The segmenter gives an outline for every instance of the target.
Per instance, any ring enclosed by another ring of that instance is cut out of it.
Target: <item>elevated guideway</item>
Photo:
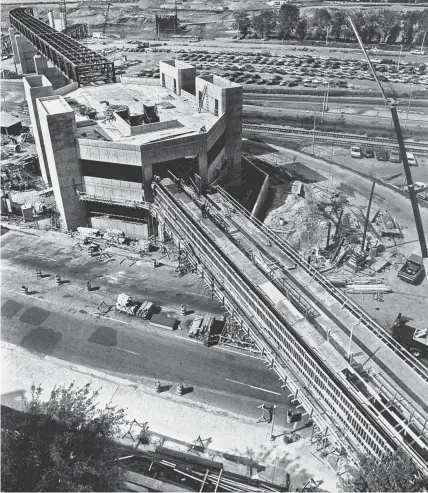
[[[10,24],[31,43],[40,53],[57,67],[65,76],[81,85],[96,82],[116,82],[115,75],[114,63],[101,55],[89,49],[72,37],[62,32],[58,32],[47,24],[35,18],[31,8],[19,8],[9,11]],[[74,34],[78,34],[78,30]]]
[[[428,437],[426,396],[428,392],[427,376],[409,356],[410,364],[391,348],[385,335],[377,326],[377,333],[367,332],[371,344],[375,344],[379,358],[386,365],[397,365],[397,373],[405,383],[386,380],[383,386],[369,374],[363,373],[343,351],[343,340],[332,333],[335,325],[344,333],[341,321],[324,306],[336,300],[322,287],[324,299],[321,304],[313,292],[294,279],[294,274],[304,270],[301,265],[302,260],[294,250],[280,249],[259,224],[245,230],[242,219],[245,215],[230,201],[230,209],[236,211],[237,221],[212,203],[221,195],[224,202],[230,199],[219,188],[213,196],[199,197],[188,187],[178,181],[165,180],[155,185],[155,200],[151,212],[158,219],[160,229],[165,231],[187,252],[211,291],[248,333],[268,364],[291,391],[293,398],[306,412],[315,424],[315,434],[322,439],[324,454],[342,454],[344,450],[353,461],[359,452],[380,458],[400,445],[411,456],[422,472],[427,475]],[[344,304],[343,308],[353,317],[358,308]],[[319,285],[322,281],[313,272],[309,281]],[[267,267],[276,263],[277,269]],[[283,258],[276,256],[282,251]]]

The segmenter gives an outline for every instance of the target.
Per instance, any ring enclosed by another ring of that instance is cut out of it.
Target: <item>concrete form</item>
[[[106,229],[111,228],[132,231],[132,236],[145,238],[154,232],[148,230],[148,212],[140,206],[142,202],[150,201],[152,197],[151,183],[154,175],[166,176],[169,169],[181,175],[190,177],[201,190],[218,178],[227,174],[229,181],[239,181],[241,173],[242,105],[242,87],[218,76],[197,77],[195,67],[173,60],[160,63],[160,85],[144,85],[144,80],[111,84],[68,91],[56,90],[44,75],[27,76],[23,80],[44,181],[53,186],[56,202],[65,228],[74,230],[78,226],[92,226]],[[43,62],[37,54],[35,66],[43,69]],[[66,97],[60,96],[61,92],[68,93]],[[134,226],[124,225],[129,220]]]

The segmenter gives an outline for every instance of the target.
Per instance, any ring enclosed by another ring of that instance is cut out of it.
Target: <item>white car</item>
[[[411,50],[411,53],[414,54],[420,55],[424,55],[426,54],[425,51],[421,50]]]
[[[381,50],[376,47],[373,48],[368,51],[376,52],[383,51]]]

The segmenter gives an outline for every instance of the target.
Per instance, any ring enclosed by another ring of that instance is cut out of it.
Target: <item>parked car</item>
[[[398,163],[401,162],[401,155],[399,151],[397,150],[391,150],[389,153],[389,161]]]
[[[388,161],[388,152],[384,149],[376,149],[375,152],[376,159],[379,161]]]
[[[417,166],[418,164],[416,158],[412,152],[406,152],[407,160],[409,165],[412,166]]]
[[[368,158],[374,158],[374,153],[373,149],[369,148],[362,148],[362,153],[363,157]]]
[[[351,146],[351,157],[357,158],[361,158],[362,156],[361,148],[358,146]]]

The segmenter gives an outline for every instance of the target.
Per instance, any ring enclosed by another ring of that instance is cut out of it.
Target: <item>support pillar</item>
[[[34,75],[30,76],[24,77],[23,82],[26,99],[28,106],[29,114],[32,126],[32,130],[36,145],[37,152],[41,170],[42,177],[46,185],[50,187],[51,179],[47,159],[45,145],[41,129],[38,108],[36,102],[37,98],[45,97],[53,95],[53,87],[46,77],[38,75]]]
[[[85,203],[80,201],[77,192],[83,190],[82,177],[78,155],[77,142],[77,126],[74,111],[62,96],[55,95],[38,99],[37,104],[41,128],[43,135],[44,143],[56,204],[61,216],[62,228],[69,230],[74,230],[81,226],[86,227],[88,223]]]
[[[198,173],[200,177],[200,186],[201,190],[200,191],[202,192],[204,188],[208,185],[208,158],[207,153],[202,153],[198,154]]]
[[[37,53],[34,57],[34,62],[36,73],[39,75],[43,75],[44,73],[45,68],[47,68],[47,61],[42,55],[38,54]]]
[[[18,60],[23,74],[30,74],[36,72],[34,61],[34,57],[39,51],[23,36],[19,34],[15,34],[15,39],[18,57]]]

